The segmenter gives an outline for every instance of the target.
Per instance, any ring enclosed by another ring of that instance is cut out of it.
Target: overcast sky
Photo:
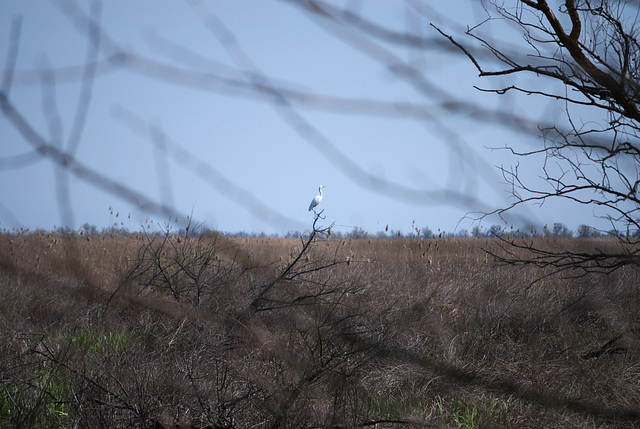
[[[507,98],[474,89],[511,84],[507,79],[490,81],[477,78],[477,70],[436,32],[430,22],[461,38],[463,29],[487,19],[478,1],[332,1],[328,4],[347,11],[389,31],[370,31],[327,19],[290,0],[224,0],[205,2],[112,0],[102,3],[28,0],[0,2],[0,54],[5,65],[12,26],[22,16],[15,75],[9,93],[10,103],[41,139],[28,141],[7,118],[0,119],[0,227],[4,229],[92,225],[102,228],[120,222],[135,230],[149,217],[159,222],[190,215],[210,228],[225,231],[280,233],[311,228],[312,214],[306,210],[321,184],[326,186],[321,206],[328,223],[345,232],[359,226],[372,233],[388,228],[408,232],[413,226],[450,231],[474,226],[465,214],[507,206],[511,195],[497,167],[519,165],[521,173],[535,182],[541,165],[541,159],[517,159],[497,146],[534,147],[542,141],[535,135],[515,132],[492,121],[476,121],[466,110],[450,108],[461,102],[541,121],[562,117],[565,106],[533,97]],[[551,203],[519,209],[507,221],[520,226],[562,222],[574,230],[581,223],[600,225],[591,208]],[[518,44],[518,39],[496,27],[495,39]],[[100,31],[89,37],[88,16],[99,21]],[[35,151],[38,142],[57,149],[45,156]],[[418,39],[396,40],[386,35],[409,34]],[[56,163],[66,151],[69,171]],[[483,221],[485,226],[499,222],[494,218]]]

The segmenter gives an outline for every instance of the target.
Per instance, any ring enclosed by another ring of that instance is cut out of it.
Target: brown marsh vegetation
[[[540,278],[545,272],[533,266],[499,266],[484,250],[496,245],[494,238],[350,240],[233,239],[213,234],[64,235],[51,233],[4,233],[0,238],[0,427],[45,427],[94,428],[137,427],[180,428],[311,427],[520,427],[637,427],[640,423],[640,284],[636,269],[627,266],[607,275],[590,274],[569,279],[570,272]],[[612,239],[537,238],[551,248],[614,246]]]

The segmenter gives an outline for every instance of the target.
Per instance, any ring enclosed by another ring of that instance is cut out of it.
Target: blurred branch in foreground
[[[73,157],[82,143],[82,136],[94,89],[105,76],[124,69],[153,80],[230,96],[254,99],[272,106],[283,122],[349,179],[360,187],[398,201],[424,206],[451,206],[468,210],[488,212],[493,209],[477,192],[479,182],[492,188],[500,178],[495,169],[477,154],[478,147],[468,143],[458,130],[442,121],[443,115],[472,118],[480,123],[492,122],[529,135],[538,129],[535,122],[506,110],[492,110],[456,96],[437,83],[430,81],[425,70],[418,65],[401,59],[394,51],[401,47],[417,52],[464,57],[434,35],[424,38],[422,27],[402,33],[382,24],[369,21],[363,16],[319,2],[300,2],[295,4],[305,16],[325,30],[328,36],[344,41],[356,51],[376,61],[381,67],[409,85],[416,94],[414,100],[391,100],[374,96],[367,98],[345,95],[321,94],[300,84],[267,75],[249,56],[229,28],[201,3],[191,3],[196,14],[233,59],[235,68],[191,51],[185,46],[173,43],[154,33],[146,39],[151,47],[169,60],[158,60],[122,47],[110,35],[100,20],[100,7],[94,6],[88,14],[73,2],[60,0],[53,2],[83,38],[88,39],[84,64],[55,68],[47,66],[45,74],[52,77],[47,85],[52,94],[61,82],[80,83],[81,89],[64,153]],[[443,145],[448,153],[448,175],[445,185],[429,189],[409,186],[367,171],[358,159],[352,158],[320,128],[303,115],[302,109],[321,110],[341,115],[354,114],[418,122],[431,135],[429,144]],[[265,202],[241,192],[231,179],[217,181],[201,178],[257,218],[278,228],[291,219],[271,207],[266,219],[254,208],[267,206]],[[5,68],[5,76],[11,75],[20,85],[39,85],[43,70],[16,70],[12,65]],[[58,189],[60,210],[68,221],[73,218],[69,184],[59,178]],[[425,14],[447,21],[424,4],[423,8],[407,10],[423,21]],[[512,219],[520,223],[531,224],[531,216],[513,215]],[[168,195],[176,193],[159,183]],[[19,42],[19,36],[11,36],[15,47]],[[208,171],[217,171],[210,161]],[[24,117],[23,125],[32,122]],[[140,209],[149,204],[137,204]],[[163,205],[171,205],[169,198]]]

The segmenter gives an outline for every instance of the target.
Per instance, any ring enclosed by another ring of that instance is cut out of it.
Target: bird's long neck
[[[322,196],[322,187],[319,187],[319,194],[321,198]]]

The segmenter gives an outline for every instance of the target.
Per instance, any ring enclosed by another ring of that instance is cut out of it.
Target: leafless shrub
[[[369,357],[369,349],[347,339],[352,336],[375,336],[380,327],[376,325],[376,315],[386,310],[380,309],[372,314],[363,306],[359,296],[364,290],[356,276],[345,276],[343,269],[368,262],[339,257],[342,242],[336,242],[332,246],[318,237],[327,233],[329,228],[318,229],[316,225],[321,218],[321,212],[316,215],[311,233],[303,239],[299,250],[289,256],[291,261],[271,280],[259,287],[250,307],[252,323],[259,322],[264,350],[268,364],[266,370],[271,377],[263,381],[265,392],[271,392],[265,404],[271,415],[269,426],[276,427],[304,425],[305,421],[320,421],[332,426],[352,420],[354,399],[359,389],[357,379]],[[282,327],[279,335],[268,334],[267,328]]]
[[[242,272],[243,268],[235,257],[228,255],[233,248],[224,237],[216,233],[202,234],[189,223],[183,233],[173,233],[169,223],[160,234],[144,233],[144,245],[140,248],[138,256],[132,261],[132,266],[127,276],[127,280],[139,284],[143,290],[149,288],[163,291],[178,301],[185,300],[198,308],[204,301],[210,300],[213,293],[226,289]]]

